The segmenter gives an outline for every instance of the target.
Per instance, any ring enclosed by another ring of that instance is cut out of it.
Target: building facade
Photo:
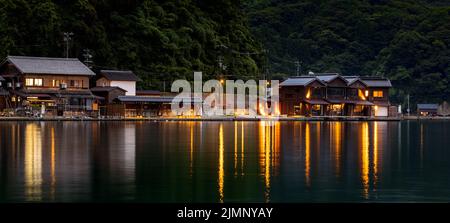
[[[57,58],[35,57],[9,56],[0,64],[0,75],[3,80],[3,90],[8,93],[0,102],[0,108],[5,109],[12,109],[16,112],[23,113],[40,113],[40,115],[48,114],[56,116],[71,115],[83,115],[94,110],[96,102],[99,98],[93,95],[89,89],[89,80],[96,74],[77,59],[73,58]]]
[[[389,90],[392,86],[390,81],[386,78],[376,77],[343,76],[336,73],[322,74],[302,76],[288,78],[280,84],[280,110],[282,115],[297,116],[372,116],[387,117],[390,105],[388,96]]]
[[[99,87],[118,87],[125,90],[127,96],[135,96],[136,94],[136,82],[140,80],[132,71],[110,70],[101,70],[99,74],[99,77],[96,82],[96,86]]]

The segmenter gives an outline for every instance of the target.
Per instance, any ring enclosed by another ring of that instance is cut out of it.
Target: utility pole
[[[298,59],[293,63],[295,63],[296,69],[296,76],[300,76],[300,70],[301,64],[300,66],[300,61]]]
[[[83,58],[84,56],[84,61],[85,65],[89,67],[90,68],[92,68],[92,62],[93,64],[92,57],[93,57],[91,53],[90,54],[90,49],[84,49],[83,52],[84,50]]]
[[[70,41],[72,40],[72,36],[75,35],[71,32],[64,32],[63,35],[64,36],[63,39],[65,43],[65,54],[66,58],[69,58],[69,53]]]

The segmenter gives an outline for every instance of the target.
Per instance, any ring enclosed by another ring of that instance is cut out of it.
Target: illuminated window
[[[33,86],[34,84],[34,79],[32,78],[26,78],[25,85],[28,86]]]
[[[378,98],[382,98],[383,96],[383,91],[373,91],[373,97]]]
[[[59,87],[61,82],[60,80],[53,80],[52,82],[52,86],[55,87]]]
[[[37,86],[42,86],[43,84],[43,80],[41,79],[34,79],[34,85]]]
[[[42,86],[43,84],[43,80],[39,78],[26,78],[25,81],[25,85],[28,86]]]

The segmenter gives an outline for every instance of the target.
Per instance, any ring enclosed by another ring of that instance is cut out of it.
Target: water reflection
[[[342,137],[343,139],[342,132],[342,123],[340,122],[334,122],[330,125],[332,126],[331,131],[332,136],[331,139],[331,147],[329,148],[332,148],[334,153],[334,159],[335,167],[334,165],[336,175],[339,176],[341,172],[341,166],[342,146]]]
[[[369,157],[369,127],[367,122],[365,122],[361,124],[361,168],[360,166],[361,172],[361,179],[363,186],[363,197],[367,199],[369,195],[369,162],[370,164]]]
[[[51,159],[50,163],[51,163],[50,167],[51,171],[51,179],[50,188],[51,186],[50,193],[51,199],[54,200],[55,198],[56,181],[55,166],[55,157],[56,153],[55,144],[55,128],[53,127],[51,127]]]
[[[260,168],[264,181],[264,192],[265,202],[270,202],[271,186],[271,178],[277,176],[279,166],[280,140],[280,122],[274,122],[270,123],[266,122],[260,122],[259,129],[259,143],[260,141],[259,150],[259,164]]]
[[[241,174],[243,177],[244,173],[244,165],[245,149],[245,145],[244,128],[244,122],[241,122]]]
[[[361,145],[360,144],[361,152],[361,160],[360,164],[361,174],[361,182],[363,186],[363,198],[368,199],[371,191],[376,191],[379,180],[380,171],[381,167],[380,162],[381,162],[380,155],[381,147],[385,140],[387,128],[386,123],[375,122],[371,123],[372,125],[372,134],[370,134],[370,130],[369,123],[365,122],[361,124],[361,133],[360,137]]]
[[[379,123],[378,122],[374,122],[373,125],[373,165],[374,185],[375,189],[378,179],[378,160],[379,142],[381,139],[380,137],[379,139],[379,134],[378,127]]]
[[[189,157],[189,171],[191,178],[193,175],[193,170],[194,148],[194,124],[193,122],[189,122],[190,130],[190,147],[189,152],[190,150]]]
[[[403,199],[405,194],[415,199],[438,200],[450,197],[450,183],[446,181],[450,176],[450,167],[446,147],[450,142],[446,134],[450,129],[450,124],[436,124],[432,122],[410,122],[403,124],[392,122],[276,122],[272,123],[254,122],[50,122],[1,122],[0,127],[1,186],[0,201],[82,201],[104,201],[227,202],[334,201],[349,201]],[[441,131],[429,132],[439,127]],[[397,198],[391,195],[396,190]],[[431,191],[439,191],[443,196]],[[427,157],[422,156],[426,149]]]
[[[306,186],[309,187],[311,186],[310,165],[311,160],[310,156],[311,150],[311,140],[310,123],[308,122],[306,123],[305,132],[305,178]]]
[[[42,162],[42,152],[41,129],[36,123],[26,124],[25,131],[25,158],[24,162],[25,168],[25,194],[27,201],[40,201],[42,198]]]
[[[219,198],[219,202],[222,203],[224,202],[224,141],[223,124],[220,124],[219,131],[219,155],[218,180]]]

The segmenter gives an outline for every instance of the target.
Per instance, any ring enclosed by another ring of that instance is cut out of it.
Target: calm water
[[[0,122],[0,202],[106,202],[110,201],[141,202],[302,202],[389,201],[450,201],[450,122],[439,121],[406,122],[280,122],[271,127],[255,122]]]

